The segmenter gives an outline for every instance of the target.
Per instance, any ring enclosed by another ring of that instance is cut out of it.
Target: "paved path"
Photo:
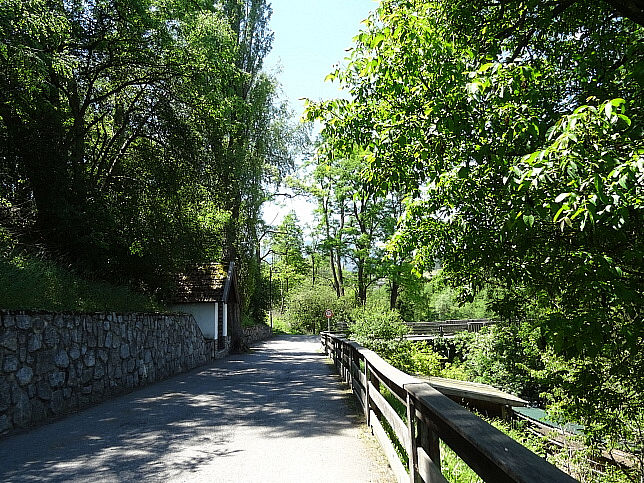
[[[0,481],[137,481],[286,482],[333,482],[394,481],[393,477],[377,444],[365,428],[348,392],[325,362],[316,337],[291,336],[276,338],[254,347],[252,353],[234,356],[101,404],[59,421],[0,441]]]

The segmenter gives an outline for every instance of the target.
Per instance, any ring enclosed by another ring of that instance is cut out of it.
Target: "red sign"
[[[328,318],[330,318],[334,315],[332,311],[333,310],[327,309],[325,312],[325,316]]]

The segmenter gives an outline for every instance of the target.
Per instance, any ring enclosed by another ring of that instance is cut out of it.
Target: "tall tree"
[[[333,151],[320,151],[315,159],[315,165],[309,180],[297,186],[300,191],[317,199],[318,232],[321,239],[320,248],[328,254],[333,287],[338,297],[344,295],[343,265],[342,260],[346,260],[349,267],[355,271],[355,290],[356,300],[359,305],[366,305],[369,288],[383,278],[394,273],[392,260],[383,260],[385,242],[393,233],[401,206],[398,198],[381,196],[366,185],[363,176],[366,166],[360,152],[355,152],[343,157],[334,155]],[[395,294],[399,291],[399,286],[395,287]],[[393,295],[393,304],[398,295]]]
[[[137,283],[155,290],[171,279],[168,275],[190,264],[221,258],[239,259],[247,307],[260,277],[257,257],[259,209],[266,196],[265,187],[290,168],[290,127],[285,121],[288,114],[284,106],[277,103],[275,81],[261,72],[263,58],[270,48],[272,34],[267,26],[271,8],[261,0],[203,2],[132,0],[110,0],[98,3],[3,0],[0,16],[0,164],[3,223],[35,219],[24,231],[56,254],[101,277]]]
[[[263,62],[272,45],[273,34],[268,25],[272,10],[267,0],[223,0],[221,4],[234,33],[239,52],[235,62],[241,75],[229,86],[235,97],[228,115],[228,129],[213,133],[212,146],[219,146],[224,159],[224,168],[220,173],[220,183],[227,191],[224,206],[229,216],[225,225],[224,258],[238,260],[243,280],[243,297],[245,307],[258,318],[263,310],[256,302],[260,299],[254,295],[261,285],[258,227],[262,225],[261,205],[271,197],[267,192],[268,185],[276,185],[292,167],[292,148],[300,134],[297,128],[287,122],[289,114],[285,104],[277,102],[277,83],[262,71]]]
[[[17,2],[6,0],[0,17],[2,86],[0,117],[4,134],[3,163],[16,177],[7,181],[10,198],[21,185],[21,197],[12,199],[12,205],[27,207],[35,212],[38,234],[50,248],[97,271],[115,274],[119,272],[145,278],[145,273],[160,274],[155,265],[160,260],[181,258],[180,251],[197,243],[203,228],[195,219],[200,201],[191,195],[199,192],[198,174],[210,163],[201,148],[202,124],[220,125],[227,83],[236,76],[234,43],[225,19],[211,5],[166,3],[152,6],[146,1],[114,1],[98,3]]]
[[[374,190],[400,190],[412,194],[394,246],[399,253],[413,254],[419,267],[431,267],[440,258],[449,281],[474,293],[487,282],[505,288],[495,308],[508,319],[523,314],[526,307],[539,307],[536,314],[555,361],[567,361],[572,373],[560,381],[560,394],[572,416],[585,422],[591,434],[609,430],[610,438],[642,440],[636,431],[644,418],[638,399],[644,392],[644,377],[634,376],[633,368],[641,363],[642,313],[644,289],[643,259],[644,208],[641,188],[644,178],[642,131],[643,70],[642,27],[611,7],[612,2],[456,1],[384,0],[359,34],[347,68],[331,74],[351,92],[352,100],[338,100],[310,106],[310,116],[325,119],[324,136],[335,153],[351,153],[357,144],[366,150],[370,181]]]
[[[302,228],[299,225],[299,221],[295,212],[288,213],[282,222],[273,234],[270,243],[270,249],[272,253],[272,267],[275,279],[280,285],[281,312],[284,312],[286,296],[290,289],[303,279],[308,270],[308,264],[304,256],[304,252],[305,248]]]

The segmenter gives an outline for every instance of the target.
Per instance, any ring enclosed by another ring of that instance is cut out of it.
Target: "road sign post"
[[[330,321],[333,316],[334,315],[332,310],[331,309],[327,309],[325,312],[325,316],[327,319],[327,329],[330,333]]]

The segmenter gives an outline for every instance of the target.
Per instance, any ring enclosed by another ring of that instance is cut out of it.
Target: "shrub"
[[[354,321],[349,327],[349,331],[352,337],[360,343],[368,346],[371,342],[381,340],[401,340],[408,332],[408,328],[397,311],[393,310],[387,311],[372,310],[364,308],[355,309],[352,314]]]
[[[543,352],[540,329],[527,322],[506,325],[498,324],[485,327],[471,341],[465,363],[468,372],[475,381],[489,384],[518,395],[523,398],[533,401],[538,401],[542,392],[548,390],[548,384],[543,379],[544,362],[542,358]]]
[[[349,297],[338,298],[329,286],[301,286],[290,291],[287,297],[287,307],[283,316],[284,323],[288,325],[292,333],[316,333],[327,328],[327,320],[324,315],[326,309],[330,309],[334,312],[333,323],[337,321],[346,322],[350,321],[351,302]]]
[[[424,343],[417,343],[406,340],[404,336],[408,333],[408,328],[397,311],[383,311],[366,309],[357,309],[353,314],[355,321],[350,330],[351,337],[362,345],[375,351],[395,367],[408,374],[432,376],[440,375],[442,363],[441,356]]]

